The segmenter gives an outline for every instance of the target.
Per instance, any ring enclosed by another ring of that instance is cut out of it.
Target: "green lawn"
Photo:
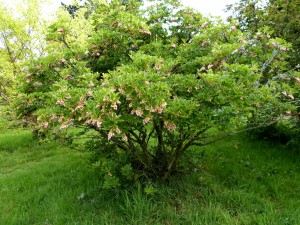
[[[192,149],[193,159],[186,163],[195,166],[189,168],[184,174],[176,177],[167,184],[156,183],[150,184],[137,184],[130,188],[120,190],[104,191],[99,188],[99,180],[89,164],[88,153],[69,149],[58,144],[48,143],[39,144],[32,137],[29,131],[5,131],[0,134],[0,225],[31,225],[100,224],[192,224],[227,225],[240,224],[264,224],[269,225],[300,224],[300,155],[278,145],[273,145],[260,141],[250,141],[241,137],[219,142],[209,147]],[[144,186],[155,188],[156,192],[152,196],[144,192]]]

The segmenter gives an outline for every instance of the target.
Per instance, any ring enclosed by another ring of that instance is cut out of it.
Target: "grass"
[[[252,141],[244,137],[238,137],[226,140],[207,147],[191,149],[192,158],[186,161],[189,165],[188,169],[181,175],[173,178],[168,184],[156,183],[137,184],[129,188],[121,190],[104,191],[99,188],[100,181],[88,162],[88,153],[71,150],[61,145],[50,143],[40,144],[34,140],[29,131],[11,131],[0,133],[0,224],[11,225],[55,225],[76,224],[80,225],[91,224],[161,224],[169,225],[192,224],[226,225],[243,224],[268,224],[281,225],[300,224],[300,156],[296,153],[278,145],[260,141]],[[145,193],[145,187],[152,191]]]

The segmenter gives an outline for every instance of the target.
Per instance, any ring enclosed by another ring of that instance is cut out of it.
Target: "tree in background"
[[[22,63],[30,58],[38,58],[45,52],[43,48],[45,45],[43,36],[45,33],[46,21],[42,17],[42,13],[41,8],[44,2],[41,0],[25,0],[13,9],[10,9],[2,4],[0,4],[0,53],[0,100],[1,112],[9,116],[12,112],[8,107],[12,101],[13,98],[16,94],[15,80],[21,72]]]
[[[237,3],[232,5],[229,5],[227,10],[232,12],[233,16],[228,19],[232,18],[236,20],[242,30],[247,31],[254,33],[263,28],[268,27],[272,31],[271,33],[272,37],[279,37],[293,44],[291,51],[292,51],[292,56],[289,60],[292,68],[299,64],[300,60],[300,39],[299,35],[300,31],[300,4],[298,0],[271,0],[267,1],[255,0],[242,0]]]
[[[233,13],[229,20],[234,19],[237,23],[239,28],[245,31],[249,32],[253,35],[259,36],[262,30],[270,30],[270,36],[274,38],[278,37],[284,39],[293,45],[288,50],[290,57],[286,60],[286,64],[284,68],[285,72],[281,72],[265,76],[267,79],[263,82],[267,82],[271,80],[278,80],[282,87],[282,101],[290,101],[295,107],[295,109],[291,111],[287,111],[287,118],[289,118],[288,127],[298,130],[296,133],[300,134],[300,96],[299,89],[300,80],[298,79],[300,71],[300,22],[300,2],[297,0],[271,0],[267,1],[253,0],[241,0],[234,5],[229,5],[227,10]],[[266,67],[265,74],[269,73],[270,68]],[[272,127],[271,133],[278,135]],[[289,129],[284,129],[289,133]]]

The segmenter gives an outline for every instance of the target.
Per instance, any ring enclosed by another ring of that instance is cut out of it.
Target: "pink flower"
[[[176,130],[176,124],[172,123],[168,122],[170,121],[164,120],[164,124],[168,131],[169,130]]]
[[[207,41],[203,41],[205,42],[202,42],[201,46],[204,47],[207,45]]]
[[[58,100],[56,103],[56,105],[63,106],[65,106],[65,102],[62,100]]]
[[[66,94],[68,95],[64,98],[68,99],[71,99],[73,97],[69,94]]]
[[[158,114],[162,114],[163,110],[163,108],[159,107],[158,108],[157,106],[156,111]]]
[[[206,22],[202,24],[200,28],[203,29],[207,27],[208,23],[207,20]]]
[[[142,29],[138,31],[142,34],[149,35],[150,36],[152,34],[151,31]]]
[[[62,77],[65,79],[70,79],[74,76],[70,75],[67,75]]]
[[[78,104],[75,109],[75,110],[79,110],[82,111],[84,109],[84,105],[82,104]]]
[[[100,52],[98,50],[94,50],[92,54],[92,56],[100,56]]]
[[[57,33],[62,34],[66,33],[65,32],[64,29],[61,28],[57,30]]]
[[[293,100],[294,100],[294,96],[291,94],[289,94],[288,97]]]
[[[117,104],[115,103],[110,106],[115,110],[119,109],[118,108]]]
[[[98,127],[96,128],[101,128],[102,122],[102,121],[95,119],[91,119],[87,120],[84,124],[87,125],[92,125]]]
[[[119,88],[118,91],[122,94],[123,94],[124,96],[125,92],[123,88]]]
[[[200,72],[207,70],[206,69],[206,67],[204,65],[202,68],[201,66]]]
[[[93,95],[93,91],[88,91],[86,95],[89,97],[91,97]]]
[[[52,118],[51,116],[50,121],[55,121],[58,117],[56,115],[52,115]]]
[[[272,44],[275,48],[276,47],[279,45],[275,42],[272,42]]]
[[[163,110],[166,108],[167,104],[167,103],[163,98],[163,101],[162,105],[157,107],[153,110],[154,109],[149,110],[152,112],[157,112],[158,114],[162,114]]]
[[[101,121],[97,121],[96,123],[96,127],[99,128],[101,128],[102,122]]]
[[[143,121],[143,123],[144,125],[148,123],[151,119],[151,117],[146,117]]]
[[[92,119],[88,120],[83,124],[86,125],[90,125],[91,124],[91,120]]]
[[[114,134],[111,130],[108,135],[108,140],[112,140],[111,139],[114,135]]]
[[[43,85],[42,82],[37,81],[33,83],[34,88],[35,87],[38,87]]]
[[[142,111],[138,109],[139,110],[135,110],[135,114],[140,117],[144,114],[143,113]]]
[[[128,140],[127,136],[125,135],[123,135],[122,137],[122,141],[123,140],[127,142]]]
[[[62,124],[60,127],[61,130],[66,129],[68,126],[68,124],[64,123],[66,124]]]
[[[213,64],[209,64],[207,68],[210,69],[213,67]]]
[[[24,72],[28,71],[30,69],[28,68],[30,67],[26,66],[22,68],[21,71]]]
[[[49,123],[47,122],[45,122],[41,124],[41,127],[48,129],[49,127]]]
[[[150,110],[150,112],[156,112],[156,108],[155,110],[151,105]]]

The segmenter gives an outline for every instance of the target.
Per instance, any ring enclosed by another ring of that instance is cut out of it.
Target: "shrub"
[[[120,177],[135,179],[141,175],[161,179],[167,179],[178,170],[182,155],[192,146],[203,146],[243,129],[250,119],[257,115],[263,115],[270,106],[278,108],[266,122],[275,118],[284,109],[279,100],[280,92],[275,81],[265,85],[260,82],[266,75],[271,76],[285,67],[282,58],[286,57],[286,43],[280,39],[269,39],[267,33],[263,31],[253,38],[237,29],[233,24],[225,24],[202,17],[200,13],[180,7],[176,1],[159,2],[150,6],[146,11],[140,10],[140,3],[129,1],[124,5],[121,0],[103,3],[87,18],[83,12],[73,17],[65,13],[49,28],[48,41],[48,53],[46,57],[29,61],[27,71],[24,75],[21,88],[23,93],[18,100],[17,109],[20,115],[38,129],[53,135],[64,135],[69,127],[80,127],[96,131],[98,135],[90,149],[96,152],[99,171],[106,177],[104,187],[115,187],[119,185]],[[79,23],[88,27],[89,32],[78,29],[75,25]],[[265,66],[271,71],[266,73]]]

